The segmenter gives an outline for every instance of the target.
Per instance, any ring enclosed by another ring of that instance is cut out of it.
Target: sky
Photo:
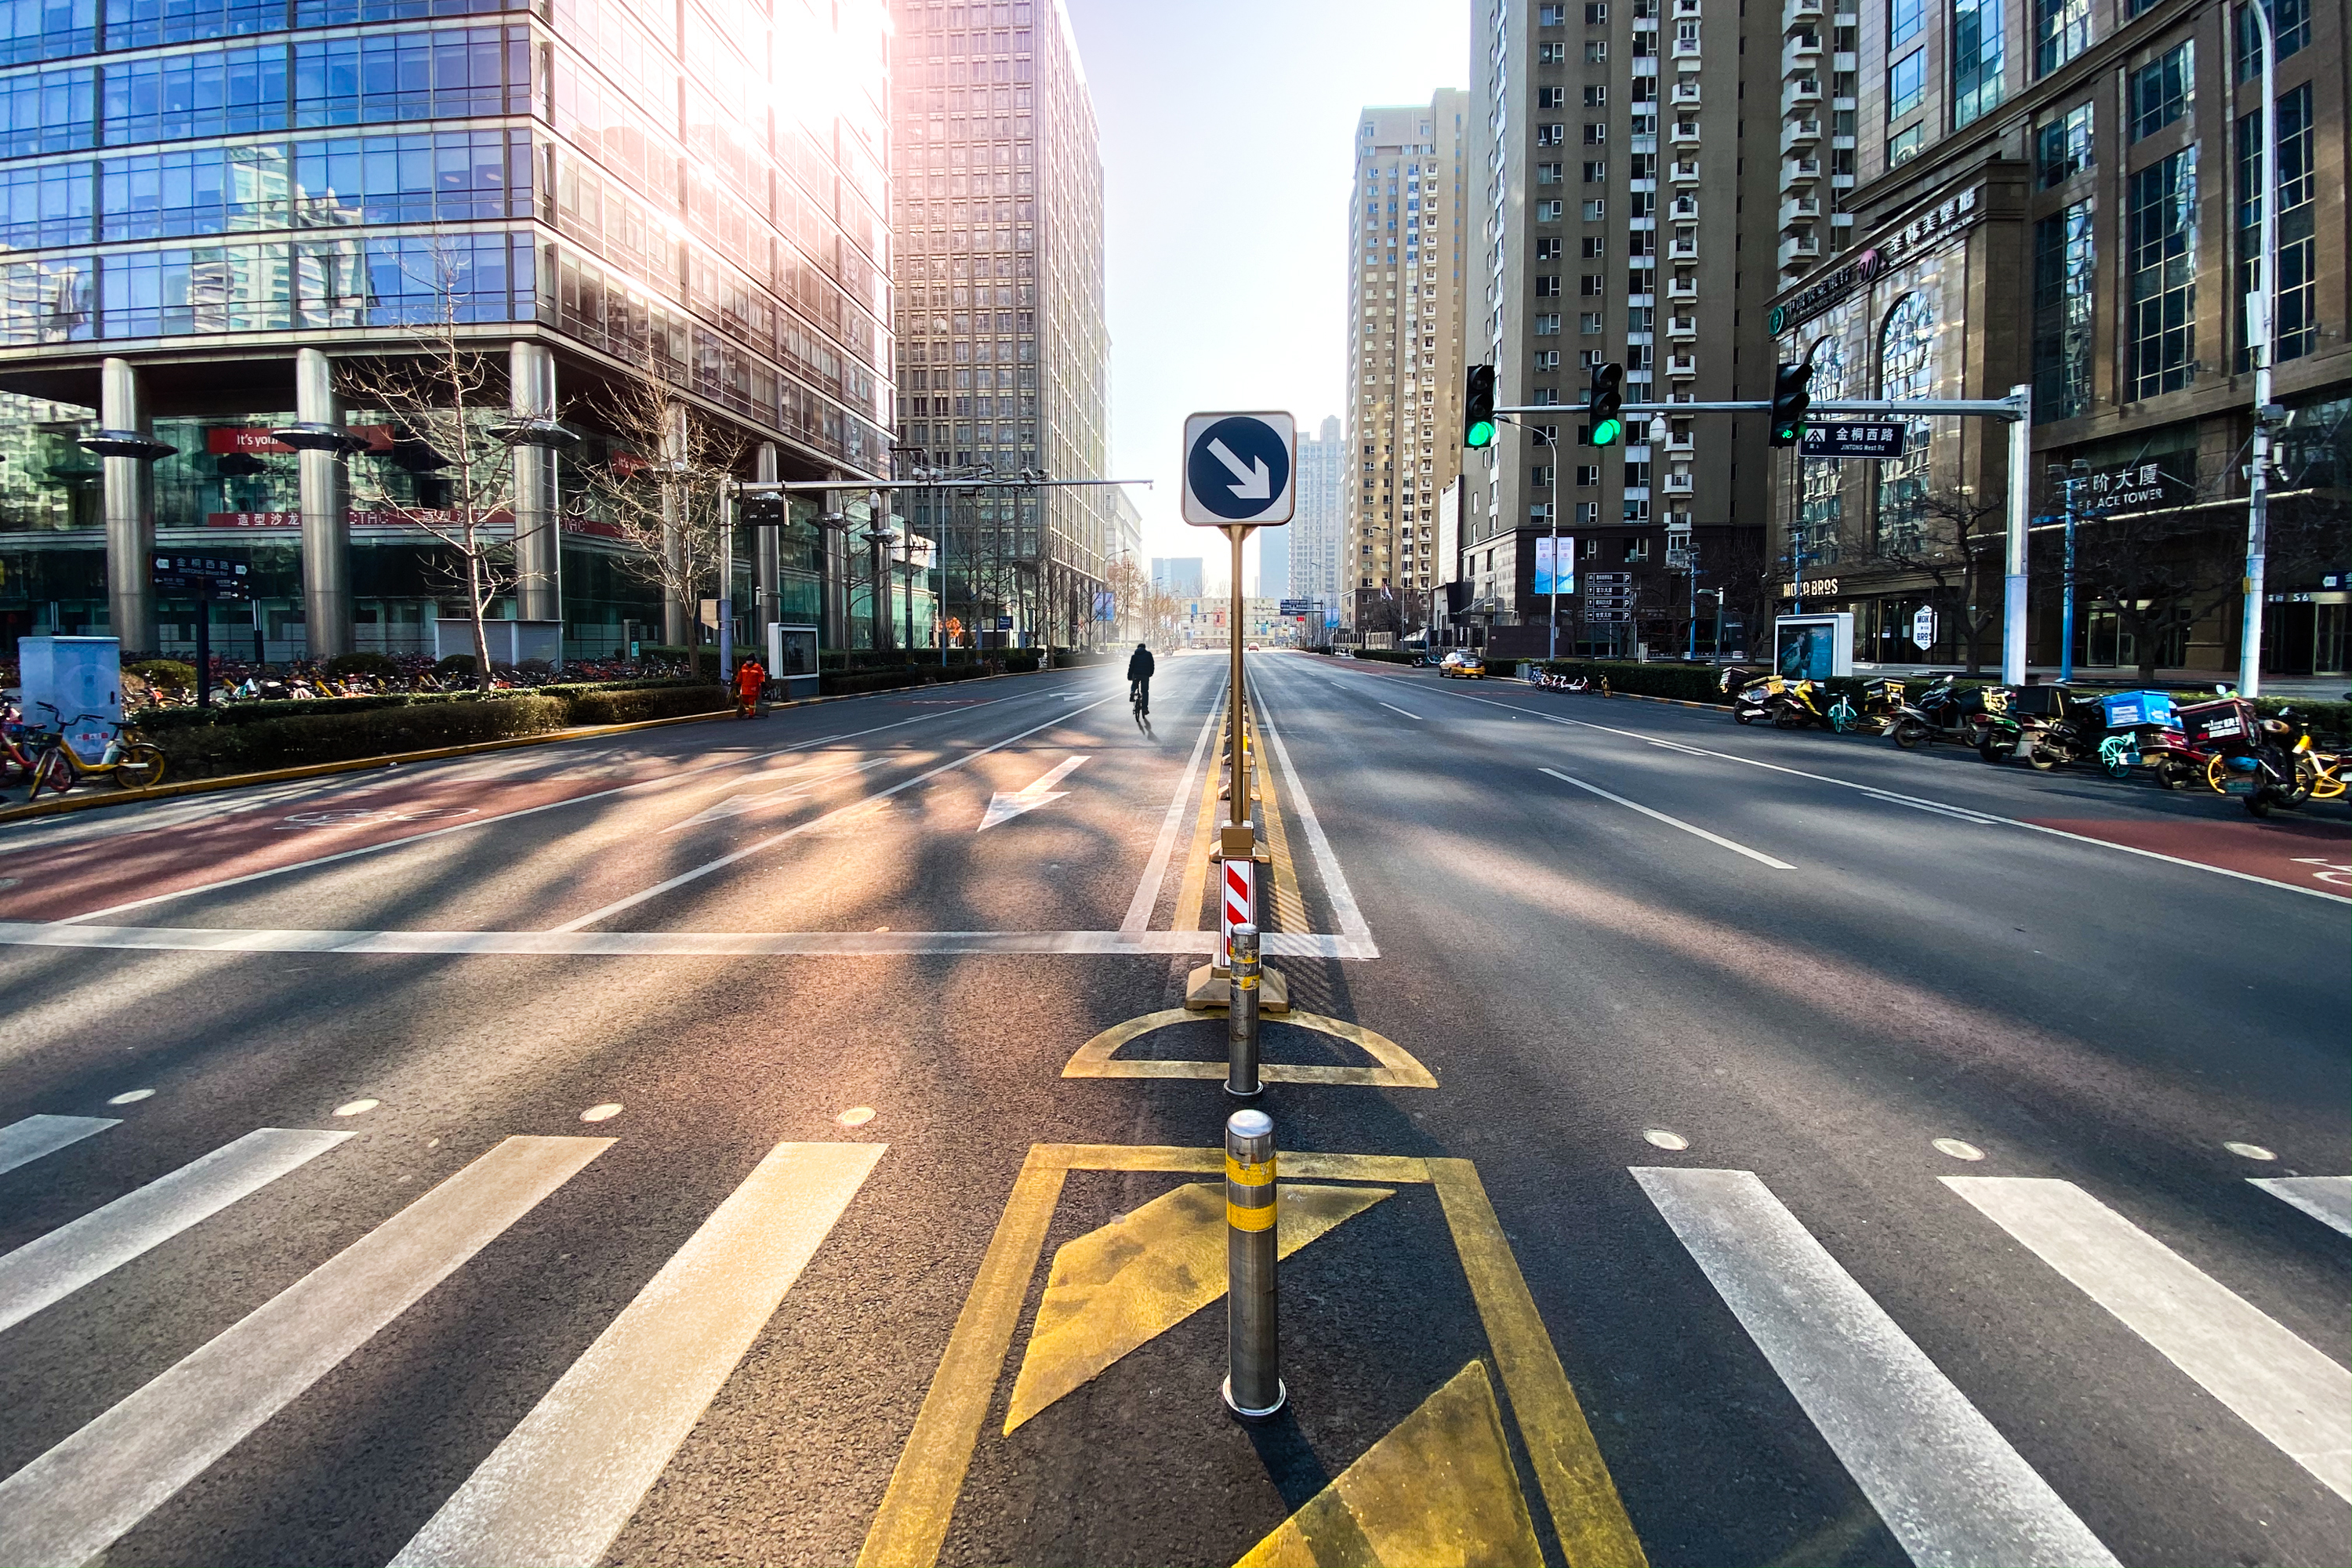
[[[1345,416],[1348,260],[1354,131],[1363,106],[1426,102],[1436,89],[1466,84],[1472,0],[1066,0],[1099,127],[1106,190],[1108,320],[1112,346],[1112,476],[1157,479],[1154,489],[1129,490],[1144,514],[1146,556],[1205,556],[1213,578],[1226,577],[1223,537],[1181,522],[1176,479],[1183,417],[1197,410],[1289,409],[1310,432],[1328,415]]]

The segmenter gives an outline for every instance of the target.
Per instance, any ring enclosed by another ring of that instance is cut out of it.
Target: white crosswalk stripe
[[[0,1484],[0,1562],[16,1564],[86,1563],[226,1454],[611,1145],[611,1138],[509,1137]]]
[[[0,1128],[0,1174],[7,1172],[121,1123],[116,1119],[36,1115]]]
[[[2338,1495],[2352,1501],[2352,1373],[2069,1181],[2039,1178],[1944,1177],[1950,1187],[2174,1363],[2212,1395]]]
[[[0,1331],[4,1331],[253,1193],[354,1135],[351,1132],[261,1128],[0,1258]]]
[[[885,1144],[786,1142],[772,1150],[396,1557],[394,1564],[596,1563],[608,1548],[871,1173]]]
[[[1653,1167],[1631,1172],[1918,1568],[1978,1568],[1984,1564],[2113,1564],[2117,1561],[2000,1433],[1751,1172]]]
[[[2352,1237],[2352,1175],[2316,1177],[2248,1178],[2252,1184],[2345,1235]]]

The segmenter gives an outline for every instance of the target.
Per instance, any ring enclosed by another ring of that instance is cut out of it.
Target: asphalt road
[[[2341,1563],[2352,1533],[2352,828],[2340,808],[2254,824],[2233,803],[1822,735],[1740,730],[1723,714],[1271,653],[1249,660],[1270,850],[1267,947],[1306,1022],[1266,1025],[1272,1112],[1297,1215],[1325,1215],[1282,1267],[1284,1415],[1247,1429],[1223,1415],[1222,1226],[1188,1195],[1217,1172],[1223,1022],[1119,1025],[1176,1008],[1215,942],[1206,866],[1223,660],[1166,658],[1145,735],[1111,670],[1052,673],[16,825],[0,848],[0,1562],[1224,1563],[1445,1558],[1680,1563]]]

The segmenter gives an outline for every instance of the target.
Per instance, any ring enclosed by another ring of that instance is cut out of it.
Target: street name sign
[[[1874,421],[1815,424],[1806,425],[1800,444],[1801,457],[1826,458],[1894,458],[1905,455],[1906,426],[1902,422]]]
[[[1284,617],[1298,617],[1311,616],[1315,610],[1312,599],[1296,598],[1286,598],[1280,601],[1280,615]]]
[[[1182,517],[1188,524],[1213,527],[1286,524],[1295,509],[1296,425],[1288,412],[1196,413],[1186,419],[1184,434]]]
[[[245,562],[218,556],[157,553],[152,559],[152,584],[157,592],[206,595],[217,600],[242,600],[249,597],[248,565]]]

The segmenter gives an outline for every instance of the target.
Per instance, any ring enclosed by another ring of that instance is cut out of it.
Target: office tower
[[[1295,516],[1293,521],[1286,525],[1259,529],[1255,535],[1259,552],[1255,582],[1249,596],[1278,600],[1289,595],[1294,528],[1297,524]]]
[[[2244,303],[2259,279],[2263,177],[2260,36],[2250,7],[2041,3],[2017,13],[1968,0],[1789,0],[1785,9],[1789,156],[1782,172],[1811,177],[1815,73],[1830,68],[1832,157],[1829,183],[1851,225],[1816,226],[1817,262],[1801,227],[1783,230],[1784,282],[1770,313],[1780,359],[1812,358],[1814,396],[2000,398],[2019,384],[2033,388],[2032,511],[2078,517],[2074,662],[2079,668],[2238,670],[2257,331]],[[2278,673],[2330,674],[2345,669],[2346,562],[2340,508],[2324,499],[2352,479],[2352,350],[2342,334],[2347,288],[2343,233],[2346,7],[2275,0],[2276,293],[2271,400],[2289,414],[2273,455],[2264,667]],[[1913,419],[1901,459],[1843,463],[1778,454],[1774,513],[1778,607],[1853,612],[1858,657],[1885,662],[1998,663],[2007,443],[2000,426],[1948,417]],[[2054,666],[2062,654],[2061,570],[2035,534],[2030,658]]]
[[[1367,108],[1358,123],[1349,261],[1349,374],[1347,525],[1339,553],[1346,620],[1360,632],[1402,632],[1420,626],[1431,585],[1448,580],[1452,565],[1435,560],[1435,497],[1460,471],[1459,410],[1463,326],[1465,125],[1468,99],[1457,89],[1441,89],[1427,106]]]
[[[1301,434],[1298,443],[1297,514],[1290,527],[1289,577],[1282,596],[1312,598],[1323,605],[1336,605],[1340,593],[1340,552],[1346,528],[1348,446],[1338,416],[1326,416],[1317,435]]]
[[[1150,564],[1151,584],[1155,590],[1181,599],[1198,599],[1204,595],[1204,558],[1152,558]]]
[[[429,652],[446,584],[433,541],[353,497],[427,508],[447,485],[443,460],[352,401],[355,373],[441,319],[491,364],[490,395],[514,414],[515,585],[494,613],[562,623],[572,650],[610,653],[631,620],[684,632],[688,609],[625,571],[582,477],[631,454],[596,411],[602,391],[641,372],[667,379],[745,447],[744,468],[803,479],[886,477],[893,405],[884,183],[888,20],[877,0],[851,0],[821,13],[728,1],[551,0],[534,7],[363,0],[258,0],[171,10],[136,0],[87,0],[76,5],[16,10],[0,92],[19,108],[0,137],[0,181],[11,191],[0,279],[0,394],[70,407],[38,415],[14,400],[0,418],[39,422],[51,461],[0,467],[0,517],[72,520],[20,542],[0,588],[0,630],[110,631],[131,651],[192,649],[196,605],[152,594],[145,557],[152,545],[226,551],[251,563],[257,606],[218,607],[224,636],[250,615],[270,659],[349,651]],[[819,558],[813,502],[797,508],[779,555],[742,548],[734,599],[798,621],[817,613]],[[807,93],[811,60],[824,60],[825,93]]]
[[[1105,579],[1113,502],[1105,491],[1085,487],[1020,488],[1024,473],[1066,480],[1107,477],[1109,348],[1104,311],[1102,174],[1094,114],[1076,43],[1059,0],[991,5],[898,0],[897,62],[898,279],[902,301],[899,366],[907,404],[901,454],[910,468],[981,474],[1008,482],[950,501],[919,490],[907,493],[916,532],[941,534],[947,544],[945,612],[968,622],[1006,617],[1024,638],[1068,640]]]
[[[1616,448],[1590,448],[1579,414],[1594,364],[1622,364],[1626,402],[1698,402],[1768,396],[1772,376],[1762,310],[1775,283],[1768,245],[1743,245],[1775,200],[1780,124],[1759,108],[1779,100],[1779,18],[1748,22],[1733,0],[1580,0],[1525,5],[1477,0],[1472,152],[1476,211],[1467,221],[1478,329],[1465,357],[1495,364],[1500,405],[1562,408],[1511,425],[1466,469],[1464,573],[1475,619],[1504,633],[1492,646],[1517,654],[1544,652],[1550,601],[1533,598],[1534,538],[1573,535],[1580,572],[1632,577],[1636,604],[1622,620],[1561,601],[1560,651],[1623,652],[1639,641],[1667,648],[1685,644],[1693,587],[1751,573],[1765,521],[1763,418],[1697,414],[1633,422]]]

